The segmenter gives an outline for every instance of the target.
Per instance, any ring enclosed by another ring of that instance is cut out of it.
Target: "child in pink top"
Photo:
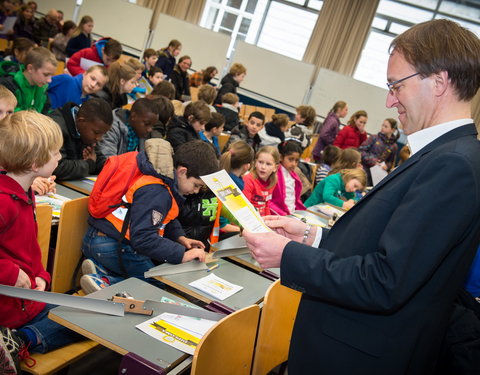
[[[282,216],[291,214],[296,210],[302,210],[306,209],[300,199],[302,188],[302,184],[298,175],[294,172],[295,168],[298,164],[302,150],[300,145],[297,141],[289,140],[278,145],[278,149],[281,156],[280,166],[276,174],[278,181],[273,191],[272,199],[270,202],[270,208],[272,212]]]
[[[254,165],[250,173],[244,176],[243,179],[245,184],[243,192],[247,198],[262,216],[270,215],[269,201],[271,200],[273,191],[277,182],[276,170],[277,170],[280,160],[280,155],[276,147],[270,146],[267,146],[260,148],[255,157]]]

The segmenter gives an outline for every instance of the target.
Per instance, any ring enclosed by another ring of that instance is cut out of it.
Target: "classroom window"
[[[480,5],[478,1],[466,0],[461,2],[454,0],[380,0],[367,40],[354,74],[354,78],[383,88],[385,87],[386,71],[388,60],[388,47],[395,36],[400,34],[417,23],[440,18],[449,19],[458,23],[480,36]]]
[[[200,24],[203,27],[230,35],[232,39],[228,52],[228,58],[233,53],[236,40],[242,40],[260,47],[301,60],[318,17],[318,13],[324,1],[316,0],[207,0]]]

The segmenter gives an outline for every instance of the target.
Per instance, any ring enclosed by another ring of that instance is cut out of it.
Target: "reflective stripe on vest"
[[[148,175],[144,175],[139,178],[131,185],[122,199],[123,202],[132,203],[134,193],[140,188],[147,185],[156,184],[160,184],[166,187],[171,197],[172,205],[166,216],[162,219],[158,234],[163,237],[165,226],[171,221],[178,217],[179,212],[179,208],[169,186],[161,179]],[[124,207],[119,207],[105,217],[117,230],[120,234],[121,233],[124,220],[128,209]],[[125,237],[130,241],[130,233],[128,227]]]
[[[216,243],[219,241],[220,229],[220,220],[222,204],[218,198],[217,201],[218,202],[216,216],[213,228],[209,239],[211,245],[212,244]]]

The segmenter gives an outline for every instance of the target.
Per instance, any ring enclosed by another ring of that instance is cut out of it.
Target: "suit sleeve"
[[[419,170],[416,178],[405,194],[393,208],[385,202],[385,207],[392,211],[376,246],[372,248],[364,255],[341,257],[325,248],[314,248],[291,241],[285,247],[281,262],[281,276],[282,284],[301,290],[308,295],[351,309],[358,309],[377,312],[394,312],[409,300],[416,291],[431,278],[443,262],[450,262],[449,257],[459,256],[457,246],[476,226],[476,210],[480,205],[478,172],[474,170],[472,163],[463,156],[453,152],[449,152],[429,162]],[[326,244],[322,238],[321,246]]]

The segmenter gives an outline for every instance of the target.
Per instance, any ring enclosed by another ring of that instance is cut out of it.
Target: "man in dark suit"
[[[387,106],[397,109],[412,151],[412,157],[391,173],[346,214],[341,217],[330,231],[317,229],[296,220],[282,217],[266,217],[266,223],[277,232],[256,234],[245,232],[245,238],[254,256],[264,268],[281,266],[281,280],[284,285],[303,292],[292,338],[289,360],[289,374],[435,374],[441,346],[456,294],[465,279],[480,239],[480,144],[471,115],[470,104],[480,85],[480,40],[471,32],[448,20],[435,20],[414,26],[392,42],[387,74],[388,86]]]

